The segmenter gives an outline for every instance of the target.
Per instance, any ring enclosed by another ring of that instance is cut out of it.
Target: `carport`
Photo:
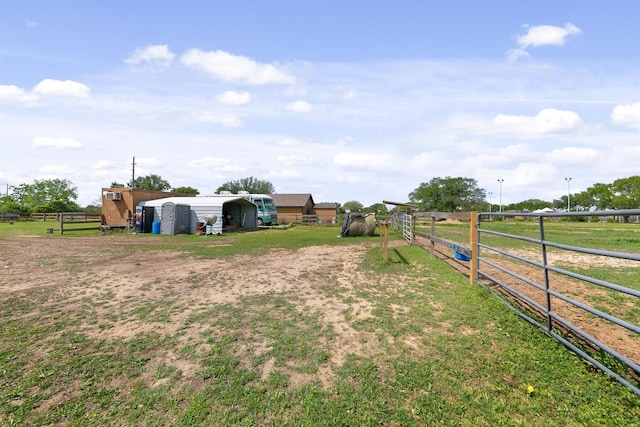
[[[191,197],[171,197],[140,202],[138,206],[149,206],[154,207],[154,222],[175,221],[179,223],[186,220],[177,215],[187,215],[174,209],[175,214],[165,218],[162,217],[163,207],[172,204],[176,206],[185,205],[189,206],[188,213],[189,233],[194,234],[198,228],[197,223],[205,223],[207,217],[217,219],[209,227],[208,232],[214,234],[221,234],[225,232],[236,230],[250,230],[257,229],[257,206],[238,195],[213,195],[215,196]],[[169,230],[174,227],[163,225],[162,229]],[[170,212],[165,207],[164,212]]]

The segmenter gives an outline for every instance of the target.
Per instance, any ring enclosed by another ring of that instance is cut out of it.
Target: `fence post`
[[[64,216],[61,212],[59,215],[59,220],[60,232],[61,236],[64,232],[63,227],[64,229]]]
[[[478,218],[478,212],[473,211],[475,212],[471,212],[470,223],[470,242],[471,258],[469,266],[470,268],[470,277],[469,275],[470,283],[473,285],[477,284],[478,251],[478,240],[477,236]]]
[[[389,221],[387,220],[382,220],[380,223],[380,232],[381,242],[383,253],[383,258],[385,262],[388,260],[388,229]]]
[[[430,259],[433,259],[435,254],[435,242],[433,238],[431,237],[435,236],[435,216],[431,214],[430,221],[430,234],[431,238],[429,239],[430,241]]]

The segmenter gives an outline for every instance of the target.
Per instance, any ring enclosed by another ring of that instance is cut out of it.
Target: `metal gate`
[[[618,252],[566,245],[548,240],[545,236],[545,219],[576,216],[596,217],[605,218],[640,215],[640,210],[534,214],[501,214],[481,213],[487,217],[527,217],[538,220],[538,238],[493,231],[483,226],[479,222],[475,224],[477,240],[473,250],[477,255],[472,262],[476,268],[476,283],[483,285],[517,314],[532,324],[542,329],[583,358],[627,387],[640,397],[640,388],[636,382],[640,371],[640,365],[621,354],[555,311],[554,307],[563,304],[571,309],[584,312],[586,316],[593,316],[625,330],[640,335],[640,325],[617,317],[600,309],[580,301],[571,293],[562,293],[555,288],[549,274],[567,277],[579,283],[586,283],[605,291],[627,296],[637,305],[640,300],[640,291],[593,277],[586,276],[551,264],[548,260],[548,250],[552,248],[562,251],[640,262],[640,254],[634,253]],[[497,237],[529,243],[538,248],[537,260],[531,259],[532,255],[524,256],[484,243],[483,235]],[[511,260],[531,267],[541,274],[529,275],[519,274],[509,267],[510,263],[498,262],[495,257],[486,256],[496,254],[506,260]],[[626,366],[635,379],[615,373],[602,357],[604,353]],[[600,352],[600,357],[585,349],[585,345],[578,343],[584,343]],[[544,297],[533,298],[534,292]],[[538,282],[533,277],[541,277]]]

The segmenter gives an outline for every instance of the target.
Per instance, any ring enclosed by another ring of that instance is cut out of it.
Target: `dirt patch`
[[[96,238],[73,238],[37,237],[3,239],[0,251],[0,297],[5,298],[27,294],[57,295],[56,300],[64,299],[64,307],[58,307],[50,317],[90,310],[91,314],[81,327],[86,336],[103,339],[130,339],[142,333],[178,334],[183,344],[202,340],[202,335],[216,325],[188,321],[193,315],[217,306],[240,304],[243,299],[285,294],[294,295],[300,313],[319,313],[324,324],[331,326],[336,335],[331,344],[330,366],[341,366],[348,354],[369,355],[374,351],[371,347],[375,339],[362,339],[363,333],[355,331],[345,318],[345,310],[350,310],[355,319],[371,316],[371,305],[361,300],[348,305],[342,300],[362,278],[356,268],[369,245],[308,247],[297,250],[276,250],[258,258],[246,255],[239,255],[223,259],[199,259],[178,251],[154,250],[154,239],[146,239],[142,251],[140,241],[127,236],[106,235]],[[288,371],[292,385],[307,382],[312,377],[328,386],[333,379],[331,369],[323,365],[317,375],[302,374],[293,369]],[[184,375],[192,376],[198,367],[168,351],[155,362],[179,367]],[[329,295],[319,287],[328,280],[344,291],[340,297]],[[256,358],[264,351],[265,343],[255,343],[255,348],[244,349],[243,353]],[[261,368],[261,376],[266,379],[274,368],[274,360],[267,360]],[[158,382],[150,373],[149,384]],[[31,316],[43,316],[36,309]],[[249,366],[251,362],[247,359],[242,362]],[[218,243],[212,238],[212,247]]]
[[[258,258],[244,255],[221,259],[204,260],[159,247],[163,241],[146,238],[143,251],[139,240],[129,236],[105,235],[96,238],[54,237],[5,238],[0,249],[0,298],[8,298],[27,294],[60,296],[65,301],[51,316],[63,316],[67,313],[90,312],[81,327],[87,336],[105,339],[130,339],[142,333],[157,333],[178,336],[183,345],[200,340],[214,325],[188,321],[194,314],[220,305],[241,303],[244,299],[286,294],[294,295],[299,313],[315,313],[324,325],[330,325],[336,337],[330,341],[330,359],[313,374],[301,373],[293,367],[277,367],[274,359],[268,357],[258,368],[260,377],[267,378],[276,369],[285,370],[293,386],[315,380],[329,387],[333,379],[332,366],[341,366],[349,355],[369,356],[379,352],[379,341],[374,335],[353,329],[352,322],[373,317],[370,301],[358,297],[358,287],[367,281],[366,274],[358,269],[367,248],[378,243],[373,241],[366,245],[309,247],[297,250],[276,250]],[[597,321],[583,312],[567,305],[554,302],[554,311],[595,337],[636,362],[640,362],[640,344],[628,331]],[[186,377],[192,377],[200,366],[168,350],[150,365],[150,369],[164,364],[178,367]],[[577,295],[596,295],[601,292],[562,278],[553,279],[555,289]],[[242,349],[247,356],[241,363],[251,366],[251,357],[258,357],[270,349],[269,342],[254,342],[252,348]],[[464,272],[469,265],[455,260],[451,251],[439,253],[449,263]],[[579,254],[570,258],[564,256],[557,262],[598,263]],[[147,372],[147,379],[150,385],[161,385],[164,379],[153,379],[153,372]],[[334,295],[321,287],[328,282],[336,289],[340,289],[340,295]],[[530,270],[514,267],[520,274],[530,274]],[[402,314],[403,306],[392,306],[395,312]],[[415,345],[409,337],[404,343],[410,347]],[[211,247],[222,243],[210,239]],[[42,316],[37,310],[33,310],[31,316]],[[543,303],[543,296],[535,295],[535,299]],[[473,334],[472,330],[463,330],[462,334]]]

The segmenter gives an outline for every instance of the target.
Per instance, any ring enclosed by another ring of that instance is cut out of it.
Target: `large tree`
[[[275,193],[275,189],[272,183],[268,181],[259,179],[251,176],[246,178],[226,182],[219,187],[215,192],[228,191],[233,193],[237,193],[240,191],[246,191],[252,194],[270,194]]]
[[[475,179],[460,177],[447,177],[443,178],[437,177],[426,183],[421,183],[419,187],[409,194],[410,201],[417,203],[424,211],[447,212],[454,212],[480,210],[486,208],[485,194],[484,190],[478,187]]]
[[[192,187],[186,186],[182,186],[184,187],[180,187],[172,188],[171,191],[177,193],[191,194],[196,195],[200,195],[199,190]]]
[[[163,179],[158,175],[151,174],[151,175],[136,178],[133,187],[140,189],[162,191],[167,191],[171,189],[169,182]]]
[[[353,212],[362,212],[363,208],[363,206],[361,202],[355,200],[351,200],[344,203],[341,207],[341,211],[344,212],[348,211]]]
[[[592,209],[603,210],[611,207],[614,194],[611,184],[597,183],[594,185],[579,193],[572,195],[572,202],[573,210],[578,211],[586,211]],[[567,206],[567,202],[566,197],[563,198],[561,206]]]
[[[54,212],[77,211],[80,209],[76,202],[78,195],[77,189],[70,180],[62,179],[49,179],[47,180],[36,180],[31,184],[22,184],[13,188],[11,199],[22,212]]]
[[[618,179],[613,182],[612,187],[614,195],[612,202],[612,207],[616,209],[636,209],[640,208],[640,176],[630,176],[632,177]]]

